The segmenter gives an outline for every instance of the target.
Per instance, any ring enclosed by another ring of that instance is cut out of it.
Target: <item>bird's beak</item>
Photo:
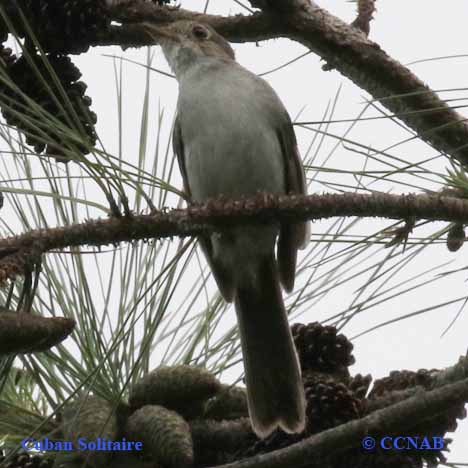
[[[166,41],[164,40],[169,40],[175,42],[179,42],[179,36],[174,32],[170,26],[162,27],[164,26],[157,26],[153,24],[149,23],[144,23],[143,26],[144,29],[147,33],[156,43],[160,43]]]

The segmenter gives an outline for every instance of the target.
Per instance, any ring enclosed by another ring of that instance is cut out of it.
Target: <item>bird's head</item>
[[[233,50],[228,41],[227,41],[210,26],[192,21],[178,21],[166,26],[157,26],[147,23],[146,28],[148,32],[153,38],[157,42],[162,46],[165,56],[173,70],[177,75],[196,63],[201,59],[205,57],[217,58],[221,60],[230,61],[235,60],[235,55]]]

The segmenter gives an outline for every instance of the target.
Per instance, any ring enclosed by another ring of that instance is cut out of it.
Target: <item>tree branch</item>
[[[384,106],[399,117],[404,123],[417,132],[420,138],[433,146],[442,153],[446,153],[468,166],[468,126],[464,117],[452,109],[415,75],[407,68],[386,54],[379,45],[371,41],[357,29],[347,25],[324,10],[309,6],[306,10],[298,11],[288,19],[285,36],[298,41],[317,53],[331,66],[353,81],[354,83],[367,91]]]
[[[292,196],[260,194],[253,198],[240,200],[213,200],[201,205],[192,206],[185,210],[159,211],[152,215],[141,214],[128,217],[93,220],[78,224],[68,226],[35,230],[16,236],[0,239],[0,252],[34,252],[35,258],[48,251],[81,246],[99,246],[152,238],[180,237],[193,236],[215,231],[221,231],[234,225],[266,223],[276,221],[292,221],[320,219],[341,216],[376,217],[391,219],[406,219],[411,217],[433,221],[468,223],[468,201],[463,199],[438,195],[416,194],[401,195],[381,194],[352,194],[346,193],[300,196]],[[0,256],[0,280],[6,276],[1,273],[5,267]]]
[[[250,16],[238,15],[227,17],[197,13],[182,9],[170,9],[147,2],[133,0],[112,10],[113,17],[124,23],[152,22],[162,24],[183,19],[202,21],[211,25],[228,39],[234,42],[257,41],[281,37],[289,38],[301,43],[326,61],[329,67],[337,70],[371,95],[417,133],[421,139],[434,146],[437,150],[458,160],[468,166],[468,125],[464,117],[445,103],[431,89],[407,68],[392,58],[377,44],[370,40],[357,28],[348,24],[316,5],[305,0],[289,0],[285,2],[268,2],[269,7]],[[150,45],[153,41],[139,24],[123,24],[104,33],[95,45],[115,44],[130,47]]]
[[[122,22],[120,26],[113,25],[101,32],[97,39],[90,40],[90,45],[119,45],[123,47],[138,47],[154,44],[154,39],[148,35],[142,22],[162,24],[180,20],[195,20],[207,23],[232,42],[250,42],[285,37],[301,43],[326,61],[329,68],[336,69],[372,96],[418,134],[420,138],[442,153],[446,154],[468,166],[468,125],[465,118],[441,99],[412,72],[390,56],[356,27],[348,24],[308,0],[263,1],[258,4],[265,5],[263,10],[250,15],[221,16],[198,13],[180,8],[171,8],[143,0],[126,0],[117,2],[108,10],[112,20]],[[3,2],[2,7],[11,14],[15,12],[13,0]]]

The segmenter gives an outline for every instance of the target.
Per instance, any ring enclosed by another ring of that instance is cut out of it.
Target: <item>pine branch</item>
[[[327,69],[336,69],[372,96],[418,134],[420,138],[441,152],[468,166],[468,125],[465,118],[441,99],[428,86],[406,67],[391,57],[376,43],[368,39],[360,29],[348,24],[308,0],[289,0],[285,2],[261,2],[266,5],[262,11],[249,15],[222,16],[197,13],[182,9],[170,9],[147,2],[131,0],[112,10],[112,16],[122,22],[122,26],[115,26],[104,32],[95,45],[115,44],[124,47],[135,47],[152,44],[155,40],[146,34],[144,25],[134,23],[151,22],[161,25],[180,20],[193,20],[208,23],[229,40],[235,42],[251,42],[283,37],[299,42],[320,56],[327,64]]]
[[[99,246],[145,239],[194,236],[211,232],[225,230],[232,226],[242,224],[254,224],[281,221],[285,222],[320,219],[342,216],[375,217],[390,219],[406,219],[411,218],[451,222],[468,223],[468,200],[440,195],[416,194],[399,195],[383,194],[354,194],[346,193],[297,196],[259,194],[255,197],[241,200],[229,200],[221,199],[210,201],[202,205],[194,205],[185,210],[159,211],[153,214],[139,214],[117,218],[91,220],[83,223],[60,227],[35,230],[16,236],[0,239],[0,252],[15,252],[27,264],[23,256],[32,251],[35,258],[47,252],[73,247],[88,246]],[[0,279],[13,278],[20,273],[20,268],[16,268],[7,275],[11,262],[3,263],[0,255]]]
[[[180,20],[195,20],[209,24],[232,42],[253,42],[282,37],[299,42],[320,56],[327,64],[326,69],[336,69],[372,96],[418,134],[420,138],[441,152],[468,166],[468,125],[465,118],[441,99],[429,87],[407,68],[391,57],[376,43],[368,39],[360,29],[345,22],[308,0],[290,0],[279,2],[268,1],[254,2],[264,9],[249,15],[224,16],[204,14],[183,9],[165,6],[143,0],[109,0],[109,25],[89,37],[89,45],[119,45],[124,48],[151,45],[155,39],[149,35],[143,23],[149,22],[161,25]],[[15,2],[8,0],[2,4],[2,8],[11,15],[15,14]],[[121,22],[119,26],[110,24],[110,20]],[[86,42],[86,37],[79,37],[80,43]],[[369,8],[373,2],[368,2]],[[87,46],[79,49],[86,50]]]

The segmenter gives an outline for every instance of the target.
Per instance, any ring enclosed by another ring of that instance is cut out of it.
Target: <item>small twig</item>
[[[351,25],[361,30],[368,36],[370,31],[370,23],[373,19],[373,15],[376,10],[375,6],[376,0],[357,0],[358,6],[358,15]]]

